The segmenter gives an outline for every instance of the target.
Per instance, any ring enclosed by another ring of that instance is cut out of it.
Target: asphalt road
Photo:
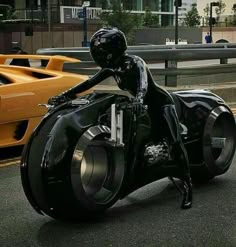
[[[105,216],[97,221],[85,223],[68,224],[56,221],[46,216],[38,215],[31,207],[25,197],[21,184],[19,169],[19,165],[16,165],[0,168],[0,247],[10,247],[14,246],[21,247],[51,247],[73,247],[77,246],[88,247],[92,246],[101,247],[123,247],[136,246],[145,247],[168,246],[172,247],[176,246],[197,247],[236,246],[236,172],[235,163],[235,159],[230,169],[226,174],[212,180],[210,183],[203,186],[194,186],[194,203],[192,209],[186,210],[181,210],[180,207],[181,198],[179,193],[173,185],[166,179],[161,180],[151,184],[133,193],[121,201],[115,204],[112,208],[108,210]]]

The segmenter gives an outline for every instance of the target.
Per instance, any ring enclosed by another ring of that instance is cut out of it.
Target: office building
[[[148,8],[155,14],[160,15],[160,22],[161,26],[166,26],[173,25],[174,17],[175,13],[174,12],[174,8],[173,4],[174,0],[120,0],[120,4],[124,9],[132,11],[134,13],[144,13],[145,9]],[[7,3],[11,5],[16,9],[25,9],[38,10],[47,8],[48,0],[14,0],[2,1],[0,0],[0,3]],[[51,0],[50,3],[53,7],[58,9],[62,6],[82,6],[84,0]],[[90,7],[101,8],[104,10],[111,8],[112,0],[90,0]]]
[[[205,9],[208,3],[210,5],[211,2],[217,2],[217,0],[213,1],[214,0],[197,0],[197,5],[198,11],[200,15],[201,16],[205,16],[204,11],[204,7]],[[232,15],[232,8],[235,3],[236,5],[236,1],[234,0],[223,0],[223,4],[224,2],[226,6],[225,9],[224,13],[221,15],[228,16]],[[213,7],[213,12],[213,16],[215,16],[215,11],[214,9],[217,7]]]

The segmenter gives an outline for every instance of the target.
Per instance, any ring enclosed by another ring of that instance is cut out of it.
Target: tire
[[[212,110],[208,117],[204,127],[202,143],[202,153],[204,162],[200,168],[196,172],[192,174],[193,181],[198,183],[202,183],[206,182],[210,180],[216,176],[223,174],[228,170],[232,162],[234,156],[236,145],[236,128],[235,121],[233,115],[229,109],[225,106],[219,106]]]
[[[71,181],[73,193],[75,196],[76,201],[80,206],[80,208],[84,208],[82,215],[87,214],[86,218],[90,214],[94,214],[100,213],[114,204],[119,198],[119,193],[121,189],[125,173],[123,148],[112,146],[106,141],[110,136],[110,129],[105,126],[92,126],[82,134],[74,149],[71,165]]]
[[[28,177],[32,196],[41,212],[50,216],[58,220],[86,220],[98,216],[117,201],[121,190],[124,178],[125,172],[123,148],[115,147],[109,144],[107,140],[110,136],[110,130],[107,126],[95,125],[85,128],[81,128],[79,121],[71,112],[62,116],[66,119],[70,121],[59,119],[54,125],[52,129],[48,128],[49,131],[44,131],[45,135],[44,141],[41,146],[40,154],[35,156],[39,144],[34,137],[29,154],[28,163]],[[79,118],[83,118],[80,113]]]
[[[42,169],[41,164],[45,146],[48,140],[48,136],[55,123],[60,115],[63,115],[71,112],[74,109],[64,109],[56,112],[52,115],[43,120],[36,129],[31,136],[29,142],[25,145],[22,156],[21,165],[20,170],[21,168],[21,179],[24,191],[28,200],[32,206],[38,213],[43,214],[43,211],[48,209],[47,200],[45,196],[44,188],[42,176]]]

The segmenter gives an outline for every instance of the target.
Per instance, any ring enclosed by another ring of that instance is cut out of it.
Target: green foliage
[[[209,18],[210,14],[210,7],[209,3],[207,3],[205,8],[203,10],[204,14],[204,18],[203,21],[204,19],[204,24],[207,24],[208,25],[210,17]]]
[[[232,8],[233,15],[232,24],[232,25],[236,26],[236,4],[234,4]]]
[[[15,17],[14,11],[12,7],[10,5],[0,4],[0,11],[1,17],[0,15],[0,20],[5,20],[14,19]]]
[[[205,8],[203,9],[204,13],[204,17],[209,17],[210,15],[210,7],[209,3],[207,3]]]
[[[112,7],[110,11],[108,12],[103,12],[100,17],[103,22],[104,26],[116,27],[125,33],[128,43],[132,43],[133,42],[134,34],[134,30],[141,25],[141,17],[137,15],[131,14],[130,11],[124,10],[123,10],[119,0],[116,0],[112,1]]]
[[[224,0],[219,0],[218,3],[219,1],[219,6],[215,8],[216,18],[217,21],[219,21],[220,17],[225,11],[226,5],[223,1]]]
[[[145,11],[145,13],[143,17],[143,25],[147,27],[157,27],[161,26],[159,24],[159,16],[157,15],[152,14],[151,10],[148,8],[146,8]]]
[[[98,2],[100,6],[104,9],[109,9],[110,5],[109,7],[109,2],[106,0],[99,0]]]
[[[192,6],[191,10],[186,13],[185,18],[185,24],[190,27],[195,27],[200,25],[200,20],[201,18],[198,12],[196,4],[192,4]]]

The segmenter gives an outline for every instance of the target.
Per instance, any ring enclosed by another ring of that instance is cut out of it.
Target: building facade
[[[134,13],[144,13],[147,8],[151,10],[155,14],[159,16],[161,26],[169,26],[173,25],[174,21],[174,0],[119,0],[121,5],[124,10],[128,10]],[[47,0],[10,0],[11,5],[17,10],[29,9],[27,10],[36,12],[47,8],[48,2]],[[77,7],[82,6],[84,0],[50,0],[51,8],[58,12],[61,6],[72,6]],[[113,0],[90,0],[90,7],[96,8],[100,8],[104,10],[109,9],[112,5]],[[24,14],[22,11],[22,17]]]
[[[200,15],[200,16],[204,16],[205,15],[204,13],[204,9],[205,9],[208,4],[209,6],[211,2],[217,2],[217,0],[213,1],[214,0],[197,0],[197,8]],[[221,15],[223,15],[227,16],[232,15],[232,8],[233,6],[236,2],[235,0],[224,0],[221,2],[225,3],[226,7],[225,8],[225,12]],[[215,16],[215,12],[214,8],[216,7],[213,7],[213,16]]]
[[[173,1],[175,0],[120,0],[120,2],[124,9],[138,11],[143,11],[147,8],[151,9],[152,11],[165,12],[173,12]],[[47,5],[48,0],[1,0],[0,2],[5,4],[9,4],[16,8],[30,8],[33,4],[34,8],[35,8]],[[52,5],[73,6],[80,6],[83,4],[84,0],[52,0],[50,1]],[[90,6],[93,7],[100,7],[104,9],[109,8],[112,4],[112,0],[90,0]]]

